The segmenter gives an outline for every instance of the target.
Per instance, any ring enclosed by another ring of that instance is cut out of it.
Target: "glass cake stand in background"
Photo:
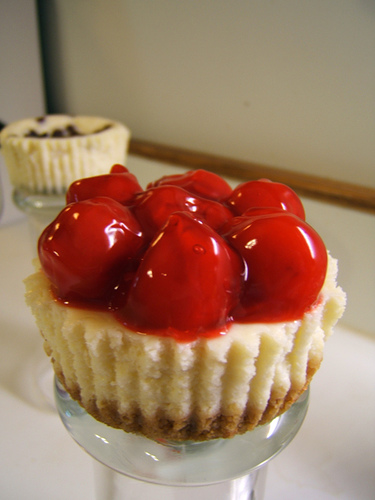
[[[104,425],[92,417],[74,401],[55,377],[55,400],[60,417],[66,428],[75,441],[94,458],[97,500],[137,500],[141,499],[166,500],[190,500],[193,494],[196,500],[262,500],[264,493],[266,468],[268,462],[282,451],[296,435],[302,424],[308,409],[309,393],[308,389],[289,410],[269,423],[244,434],[230,439],[220,439],[200,443],[192,442],[181,443],[166,441],[155,441]]]
[[[14,189],[13,194],[13,201],[17,208],[27,215],[30,232],[32,249],[35,257],[37,254],[37,242],[40,235],[46,226],[50,224],[66,204],[65,199],[65,194],[42,194],[30,192],[26,189]]]
[[[30,237],[29,241],[31,254],[31,258],[34,259],[38,257],[37,246],[39,237],[45,227],[51,223],[65,205],[65,194],[45,194],[33,193],[26,189],[18,189],[14,188],[12,195],[13,201],[17,208],[26,215]],[[38,405],[42,400],[41,408],[51,410],[55,410],[55,404],[53,390],[53,382],[54,374],[49,357],[47,357],[42,348],[40,348],[31,363],[32,375],[37,389],[40,394],[38,398]]]

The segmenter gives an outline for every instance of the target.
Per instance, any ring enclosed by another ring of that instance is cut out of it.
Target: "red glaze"
[[[243,292],[240,302],[233,311],[233,319],[245,322],[268,322],[289,321],[301,318],[304,313],[312,306],[317,299],[325,278],[327,262],[327,254],[324,244],[318,234],[306,223],[294,215],[286,212],[275,212],[267,214],[237,218],[238,224],[233,223],[232,228],[224,236],[230,245],[240,253],[246,264],[247,269]]]
[[[134,200],[133,212],[141,224],[146,234],[151,238],[162,228],[171,214],[181,211],[189,213],[199,220],[204,220],[212,229],[218,229],[233,216],[231,212],[228,208],[217,202],[195,196],[180,187],[166,185],[148,189],[135,195]]]
[[[211,172],[199,169],[182,174],[166,176],[148,185],[147,188],[155,187],[163,185],[173,185],[178,186],[195,195],[217,201],[222,201],[228,198],[232,192],[232,189],[228,183],[218,175]]]
[[[235,227],[236,227],[243,221],[248,221],[249,217],[253,217],[274,214],[280,213],[285,215],[285,210],[280,208],[266,207],[259,207],[255,208],[251,208],[247,210],[242,214],[234,217],[227,221],[218,231],[221,236],[229,232]]]
[[[119,318],[131,327],[142,330],[164,330],[168,336],[168,328],[179,339],[198,337],[204,331],[218,328],[226,325],[230,311],[235,304],[240,290],[244,268],[242,260],[236,252],[216,233],[210,227],[183,212],[171,215],[163,229],[156,237],[146,252],[139,266],[125,307],[118,312]]]
[[[58,216],[43,232],[38,243],[39,256],[43,270],[57,289],[58,296],[64,300],[88,300],[102,298],[106,299],[106,296],[118,282],[122,274],[133,265],[133,261],[138,255],[144,243],[144,239],[139,224],[127,207],[122,206],[117,201],[102,197],[97,197],[89,200],[67,205]]]
[[[270,181],[266,179],[259,179],[261,180],[250,181],[243,183],[236,187],[226,201],[227,204],[235,215],[240,215],[250,208],[261,207],[272,207],[279,208],[292,213],[305,220],[305,214],[303,206],[297,195],[292,189],[285,185],[280,183]]]
[[[162,178],[143,192],[135,178],[123,165],[113,165],[110,174],[73,183],[69,191],[69,203],[50,226],[41,234],[38,247],[42,268],[51,281],[58,297],[68,304],[111,310],[119,320],[130,328],[147,333],[170,336],[180,341],[189,341],[201,336],[216,336],[226,331],[231,322],[273,322],[299,319],[316,303],[326,274],[327,254],[324,244],[315,231],[302,220],[304,210],[296,194],[284,185],[263,180],[243,183],[228,195],[228,189],[208,172],[201,171]],[[209,193],[217,199],[224,197],[225,201],[219,202],[208,198]]]
[[[71,184],[66,195],[66,200],[67,204],[74,202],[82,201],[88,199],[98,196],[107,196],[123,204],[130,204],[135,193],[143,191],[134,175],[128,172],[126,168],[121,165],[114,165],[111,170],[111,173],[82,179],[76,181]]]

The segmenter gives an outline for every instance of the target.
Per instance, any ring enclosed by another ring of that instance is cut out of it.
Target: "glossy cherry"
[[[227,198],[226,203],[235,215],[240,215],[250,208],[261,207],[272,207],[281,209],[292,213],[305,220],[305,212],[301,201],[295,192],[290,188],[282,183],[274,182],[264,179],[260,179],[243,183],[237,186],[233,191],[231,195]]]
[[[236,303],[243,277],[244,266],[241,257],[219,236],[207,225],[195,219],[187,213],[174,213],[145,253],[137,272],[125,306],[118,314],[122,321],[142,331],[149,330],[165,335],[174,335],[180,339],[186,337],[192,340],[207,330],[226,325],[230,311]]]
[[[228,208],[217,202],[199,197],[190,193],[181,187],[169,185],[155,187],[134,195],[133,212],[144,229],[145,233],[152,238],[163,226],[166,222],[171,214],[181,211],[189,213],[196,218],[205,221],[212,229],[218,229],[233,216],[231,212]]]
[[[165,185],[173,185],[181,187],[187,191],[198,196],[218,201],[222,201],[228,198],[232,192],[232,189],[226,181],[216,174],[202,169],[198,169],[181,174],[166,176],[148,185],[147,188],[155,187]]]
[[[246,277],[240,302],[233,312],[234,319],[251,322],[266,322],[289,321],[300,318],[314,303],[317,299],[325,278],[327,263],[327,253],[323,242],[317,233],[306,223],[296,216],[287,212],[272,212],[259,215],[238,217],[236,225],[235,218],[231,228],[224,236],[228,243],[239,252],[246,264]]]
[[[120,321],[132,328],[147,333],[172,336],[181,341],[193,340],[200,336],[218,335],[223,332],[231,321],[246,322],[267,322],[298,320],[316,303],[326,275],[327,253],[321,238],[305,221],[302,203],[294,192],[286,186],[265,180],[245,182],[233,190],[217,176],[201,170],[160,179],[142,191],[136,178],[122,165],[114,165],[109,174],[82,180],[72,185],[68,193],[68,204],[54,221],[41,235],[38,246],[41,265],[60,298],[70,305],[77,303],[89,307],[111,309]]]
[[[144,238],[139,224],[128,208],[109,198],[97,197],[87,200],[67,205],[50,225],[43,231],[38,243],[39,258],[44,271],[56,288],[58,296],[64,300],[89,300],[101,298],[105,300],[123,273],[133,266],[133,261],[138,255],[144,244]]]
[[[72,183],[69,188],[66,195],[66,202],[69,203],[81,201],[99,196],[107,196],[123,204],[130,204],[135,193],[142,191],[142,189],[134,175],[129,172],[124,166],[116,164],[112,168],[110,173],[81,179]]]
[[[229,232],[234,228],[239,226],[242,221],[248,221],[250,217],[255,217],[273,214],[285,214],[284,210],[280,208],[268,207],[257,207],[255,208],[251,208],[246,210],[243,214],[235,216],[228,220],[218,231],[220,235],[225,234]]]
[[[111,166],[110,173],[128,173],[129,171],[126,166],[125,166],[121,164],[115,164]]]

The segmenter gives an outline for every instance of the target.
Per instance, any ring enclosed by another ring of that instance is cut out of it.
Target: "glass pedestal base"
[[[127,492],[129,492],[129,477],[136,481],[137,487],[143,489],[143,493],[138,490],[136,498],[149,498],[144,489],[157,485],[179,489],[189,487],[209,487],[224,490],[224,482],[231,492],[221,497],[217,494],[212,497],[216,500],[221,498],[240,499],[256,498],[260,500],[261,496],[249,496],[254,489],[261,468],[287,446],[297,433],[307,413],[309,395],[308,391],[285,413],[268,424],[231,439],[220,439],[200,443],[192,442],[177,443],[166,441],[158,442],[109,427],[95,420],[71,398],[56,378],[55,383],[55,396],[57,409],[65,426],[75,441],[83,447],[89,454],[116,474],[124,475],[123,482],[128,483]],[[101,494],[100,499],[108,499],[133,498],[128,496],[105,496]],[[163,498],[175,498],[164,495]],[[239,491],[234,494],[236,487]],[[211,497],[206,495],[206,500]]]
[[[33,251],[36,251],[36,244],[40,235],[46,226],[50,224],[64,207],[66,203],[64,194],[58,195],[48,194],[34,194],[25,189],[15,190],[13,192],[13,201],[17,208],[26,214],[28,219],[31,239],[33,247]]]
[[[34,259],[38,258],[38,240],[43,230],[50,224],[65,205],[65,195],[49,194],[39,194],[31,192],[26,189],[14,189],[12,195],[15,206],[25,214],[27,222],[29,234],[30,262]],[[54,373],[49,359],[40,347],[32,360],[32,370],[31,377],[36,381],[37,396],[35,399],[35,404],[42,409],[55,410],[55,405],[53,389],[53,383]]]
[[[185,486],[166,486],[137,480],[114,471],[98,462],[94,462],[95,490],[96,500],[174,500],[262,500],[264,497],[267,472],[267,465],[259,468],[243,477],[210,485],[189,487]]]

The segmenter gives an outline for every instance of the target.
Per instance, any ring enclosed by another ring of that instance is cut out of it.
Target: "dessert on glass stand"
[[[232,189],[225,180],[210,172],[199,170],[161,178],[142,189],[135,176],[123,166],[115,163],[109,173],[73,182],[66,193],[66,206],[39,237],[37,271],[26,279],[26,300],[35,317],[56,374],[56,400],[63,421],[75,439],[99,461],[128,476],[153,483],[182,487],[190,485],[213,487],[216,483],[236,481],[250,478],[291,440],[301,425],[307,409],[307,389],[322,360],[324,345],[345,308],[345,294],[336,282],[337,264],[314,229],[305,220],[304,207],[296,194],[287,186],[264,179],[246,182]],[[230,498],[250,498],[256,479],[247,488],[247,496]],[[153,457],[151,466],[145,457]]]
[[[77,179],[106,173],[109,165],[126,161],[130,132],[122,123],[106,118],[91,116],[76,116],[53,114],[32,118],[28,118],[10,123],[0,131],[0,144],[11,183],[14,188],[13,199],[17,207],[28,215],[34,231],[40,233],[44,226],[53,219],[65,204],[65,194],[70,184]]]

